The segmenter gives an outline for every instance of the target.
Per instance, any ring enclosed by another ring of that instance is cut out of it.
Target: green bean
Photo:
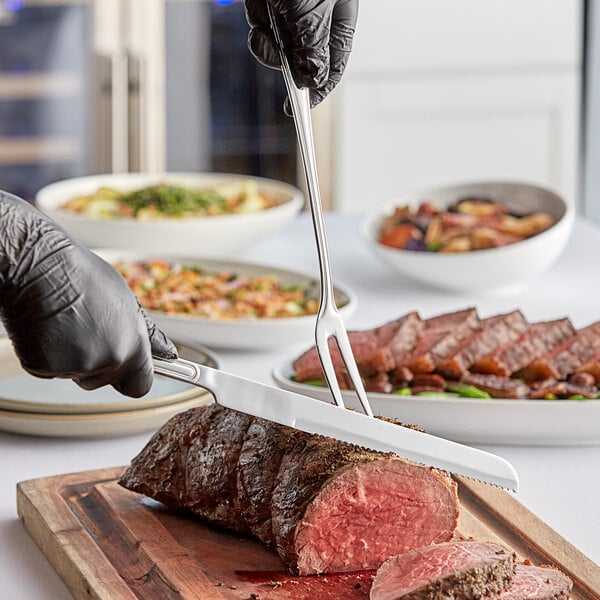
[[[457,382],[455,383],[447,383],[447,389],[453,392],[456,392],[460,397],[480,398],[487,399],[492,398],[490,394],[474,386]]]
[[[450,398],[455,398],[459,396],[459,394],[454,392],[446,392],[441,390],[439,391],[426,391],[418,392],[415,396],[424,397]]]
[[[403,396],[408,396],[412,395],[412,390],[408,387],[404,387],[402,388],[398,388],[400,389],[394,391],[393,394]]]

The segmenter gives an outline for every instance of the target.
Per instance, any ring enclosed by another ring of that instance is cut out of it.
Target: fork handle
[[[334,299],[333,286],[328,257],[328,252],[316,165],[310,108],[309,92],[307,88],[298,88],[293,78],[280,33],[271,5],[267,2],[268,9],[272,30],[276,39],[281,62],[283,75],[293,112],[301,156],[307,180],[308,194],[317,246],[320,269],[322,296],[322,302],[321,311],[333,309],[337,312]]]

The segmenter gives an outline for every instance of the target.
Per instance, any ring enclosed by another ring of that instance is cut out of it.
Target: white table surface
[[[519,307],[530,320],[543,320],[569,315],[576,326],[583,326],[600,319],[600,268],[597,257],[600,246],[600,228],[578,219],[568,249],[552,269],[520,291],[509,296],[465,296],[436,291],[399,278],[369,252],[357,236],[358,216],[327,214],[326,223],[334,278],[351,287],[358,294],[359,308],[346,324],[349,329],[369,328],[416,309],[425,317],[468,306],[476,306],[482,316]],[[20,480],[126,464],[143,446],[151,433],[109,439],[83,440],[27,437],[0,432],[0,597],[9,600],[66,600],[72,597],[16,517],[15,486]],[[596,562],[600,564],[600,445],[584,447],[545,447],[481,446],[510,460],[519,472],[521,487],[516,497],[567,540]],[[316,273],[317,263],[311,223],[307,215],[302,216],[280,233],[255,246],[242,257],[248,260]],[[295,348],[264,352],[217,351],[225,370],[271,384],[271,368],[295,352]]]

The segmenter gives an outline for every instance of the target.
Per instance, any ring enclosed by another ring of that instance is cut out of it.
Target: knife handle
[[[155,373],[177,380],[192,384],[205,389],[215,394],[215,385],[211,376],[213,369],[193,362],[178,358],[171,360],[164,359],[153,356],[153,369]]]

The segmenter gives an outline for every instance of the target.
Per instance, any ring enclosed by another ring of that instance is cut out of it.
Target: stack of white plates
[[[60,437],[104,437],[130,434],[157,429],[172,416],[189,408],[211,402],[212,394],[200,388],[156,375],[152,388],[144,397],[135,399],[124,396],[109,386],[92,391],[85,391],[69,380],[35,378],[22,370],[7,337],[0,337],[0,430],[33,435]],[[175,342],[181,357],[212,367],[219,368],[219,360],[213,353],[200,346]]]

